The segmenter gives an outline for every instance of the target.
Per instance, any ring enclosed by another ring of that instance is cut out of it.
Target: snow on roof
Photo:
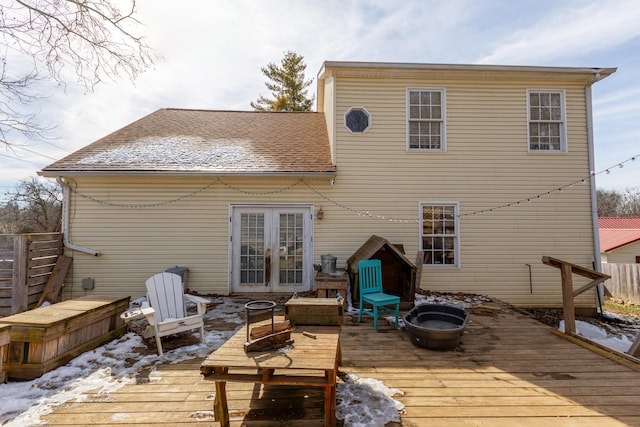
[[[161,173],[242,174],[335,174],[336,168],[333,164],[324,114],[315,112],[272,112],[160,109],[84,147],[44,168],[40,175],[51,177],[90,174],[156,174]]]

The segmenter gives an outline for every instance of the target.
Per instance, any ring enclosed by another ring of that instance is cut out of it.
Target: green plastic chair
[[[382,285],[381,261],[376,259],[371,260],[363,260],[358,262],[359,300],[359,307],[358,322],[361,322],[362,315],[366,314],[374,318],[374,327],[377,332],[378,329],[378,320],[382,313],[386,311],[395,313],[395,326],[398,327],[400,297],[384,293]],[[365,308],[364,304],[371,305],[371,308]]]

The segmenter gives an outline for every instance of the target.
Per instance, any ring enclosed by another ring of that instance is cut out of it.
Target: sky
[[[142,354],[141,348],[146,348],[147,344],[136,332],[130,331],[106,344],[78,356],[65,365],[46,373],[32,381],[10,381],[0,386],[0,425],[7,427],[18,427],[42,424],[41,417],[54,411],[57,406],[69,401],[82,402],[88,392],[111,393],[128,384],[134,383],[140,372],[148,372],[151,378],[163,374],[155,368],[162,364],[173,364],[196,358],[203,358],[219,347],[244,325],[244,303],[229,297],[210,298],[217,308],[205,312],[205,325],[208,319],[220,319],[230,324],[237,324],[236,328],[228,331],[206,330],[204,342],[166,350],[162,356]],[[405,395],[403,390],[388,387],[375,377],[361,378],[353,374],[346,374],[337,385],[337,399],[336,416],[348,427],[382,427],[390,422],[400,422],[400,413],[405,406],[397,399]],[[615,330],[607,332],[603,327],[577,320],[576,325],[577,333],[590,340],[622,353],[627,352],[633,342],[629,338],[629,330]],[[465,308],[479,306],[488,299],[481,296],[468,297],[460,299],[453,295],[416,295],[415,304],[447,304]],[[213,420],[213,412],[198,414],[201,421]],[[131,300],[131,309],[137,309],[145,298]],[[348,313],[357,313],[348,297]],[[396,322],[392,315],[384,318],[392,325]],[[564,321],[560,322],[559,330],[564,331]],[[287,351],[286,347],[278,351]],[[143,324],[137,329],[145,328]]]
[[[640,157],[632,162],[640,149],[640,0],[449,0],[325,0],[321,1],[287,0],[191,0],[179,3],[167,0],[137,0],[137,19],[142,23],[137,30],[162,59],[132,82],[123,78],[101,83],[90,91],[70,81],[65,87],[45,82],[42,91],[48,98],[39,107],[42,124],[54,124],[56,139],[48,142],[24,140],[14,149],[0,148],[0,201],[22,179],[36,176],[37,171],[58,159],[160,108],[184,108],[226,110],[251,110],[250,103],[261,95],[270,96],[260,69],[269,63],[279,63],[287,50],[303,55],[306,65],[306,78],[314,80],[309,93],[315,94],[316,77],[324,61],[351,61],[551,66],[617,68],[617,72],[593,86],[593,104],[596,184],[598,188],[622,192],[640,187]]]

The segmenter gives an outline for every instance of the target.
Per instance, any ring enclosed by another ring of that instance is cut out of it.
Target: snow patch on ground
[[[609,335],[605,329],[587,322],[576,320],[576,333],[590,340],[606,347],[622,353],[626,353],[633,343],[625,334]],[[565,324],[563,319],[558,328],[561,332],[565,332]]]

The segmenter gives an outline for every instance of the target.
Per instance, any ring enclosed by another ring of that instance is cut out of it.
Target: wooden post
[[[72,260],[72,258],[64,255],[60,255],[50,275],[43,292],[37,305],[39,307],[43,305],[46,302],[53,304],[59,301],[63,284]]]
[[[570,334],[576,334],[575,308],[574,298],[610,278],[610,276],[578,265],[543,255],[542,260],[544,264],[561,269],[562,294],[563,298],[563,311],[565,326],[565,333]],[[593,280],[574,292],[572,277],[573,273]]]
[[[28,267],[29,259],[28,252],[29,244],[27,234],[14,235],[14,259],[13,272],[11,314],[16,314],[28,310]]]
[[[216,391],[214,401],[214,420],[220,423],[220,427],[228,427],[230,422],[228,410],[228,405],[226,391],[226,381],[215,380],[215,387]],[[214,368],[213,371],[218,374],[225,374],[228,372],[228,368]]]
[[[573,285],[572,278],[572,265],[564,262],[561,266],[562,296],[563,294],[563,311],[565,327],[565,333],[571,334],[576,332],[575,311],[574,306]]]

